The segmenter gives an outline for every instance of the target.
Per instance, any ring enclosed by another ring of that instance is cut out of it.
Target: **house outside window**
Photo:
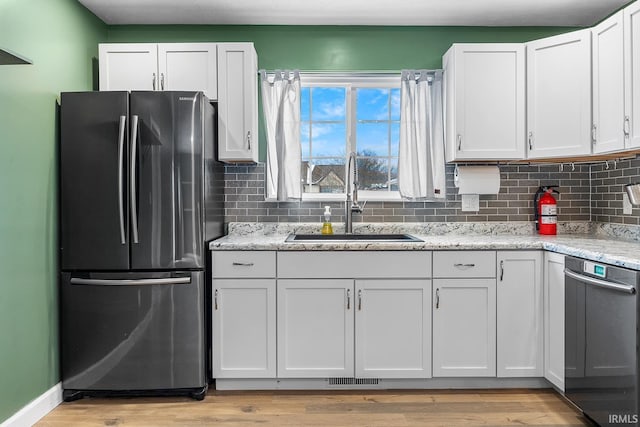
[[[345,166],[348,154],[353,151],[357,154],[358,192],[360,200],[401,200],[397,184],[398,153],[400,130],[400,75],[361,75],[355,74],[333,75],[307,74],[301,73],[301,133],[302,157],[301,172],[304,200],[345,200]]]

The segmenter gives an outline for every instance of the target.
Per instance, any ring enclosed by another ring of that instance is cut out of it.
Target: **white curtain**
[[[408,199],[423,199],[430,200],[445,199],[446,192],[443,109],[442,102],[442,71],[430,72],[423,70],[403,70],[401,76],[401,119],[398,172],[398,183],[401,196]]]
[[[277,70],[271,74],[261,70],[261,83],[262,103],[267,136],[266,196],[266,200],[281,201],[301,198],[301,154],[300,131],[300,79],[298,71],[287,71]]]

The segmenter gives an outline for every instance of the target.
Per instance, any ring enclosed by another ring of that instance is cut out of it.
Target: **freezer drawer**
[[[201,388],[205,386],[204,283],[204,271],[186,272],[124,273],[61,273],[61,340],[62,386],[64,390],[101,391],[113,391],[160,390]]]

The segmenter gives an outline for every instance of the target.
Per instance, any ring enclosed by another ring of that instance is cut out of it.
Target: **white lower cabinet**
[[[215,378],[275,378],[276,372],[276,281],[272,279],[213,279],[213,369]]]
[[[433,377],[491,377],[496,375],[496,279],[475,278],[455,279],[433,279]]]
[[[305,378],[354,377],[354,349],[353,280],[337,279],[280,279],[278,283],[277,331],[278,335],[278,378]]]
[[[356,299],[355,322],[355,376],[361,378],[431,378],[431,280],[401,279],[399,280],[355,280]]]
[[[497,377],[543,377],[543,326],[542,251],[498,251],[497,257]]]
[[[564,255],[545,251],[544,262],[544,323],[545,335],[544,346],[545,350],[544,359],[544,377],[561,390],[564,391],[565,349],[565,300],[564,277]]]

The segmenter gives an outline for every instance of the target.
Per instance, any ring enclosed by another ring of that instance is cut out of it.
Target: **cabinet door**
[[[545,251],[544,262],[544,338],[544,346],[545,350],[544,361],[545,371],[544,376],[549,381],[564,392],[564,322],[564,303],[565,299],[564,290],[564,255]]]
[[[585,155],[591,153],[591,32],[587,29],[534,41],[527,44],[527,124],[528,158],[541,158],[559,156]]]
[[[219,125],[218,132],[218,154],[219,160],[229,162],[256,162],[258,158],[257,111],[257,57],[252,43],[220,43],[217,48],[218,56],[218,121]]]
[[[447,120],[455,120],[447,139],[449,156],[447,160],[520,159],[524,158],[525,134],[525,78],[524,44],[488,44],[453,44],[453,62],[449,61],[445,71],[449,75],[447,79],[453,77],[453,82],[447,81],[444,86],[453,90],[453,94],[447,93],[448,102],[455,103],[451,107],[452,117],[447,116]]]
[[[217,58],[216,43],[170,43],[158,45],[158,61],[160,90],[185,91],[202,91],[208,98],[213,100],[217,99]]]
[[[627,148],[636,148],[640,147],[640,2],[634,2],[624,10],[624,45],[625,51],[624,55],[625,65],[625,131],[628,136],[626,139]]]
[[[542,295],[542,251],[506,251],[497,253],[498,276],[497,281],[497,377],[541,377],[543,373],[543,318]]]
[[[157,45],[152,43],[135,44],[116,43],[112,44],[99,44],[99,90],[104,91],[137,90],[157,90],[159,85],[157,49]]]
[[[496,279],[433,279],[433,377],[492,377],[496,375]]]
[[[431,282],[427,280],[406,280],[357,280],[355,287],[356,295],[355,371],[356,377],[391,378],[431,378]]]
[[[624,92],[623,61],[623,12],[620,11],[598,25],[592,28],[593,58],[592,57],[593,76],[593,153],[609,152],[624,149]]]
[[[353,280],[294,279],[278,280],[278,291],[277,323],[278,341],[277,348],[278,378],[305,378],[354,377],[354,317]]]
[[[215,378],[276,378],[276,281],[272,279],[215,279],[213,283],[213,362]]]

